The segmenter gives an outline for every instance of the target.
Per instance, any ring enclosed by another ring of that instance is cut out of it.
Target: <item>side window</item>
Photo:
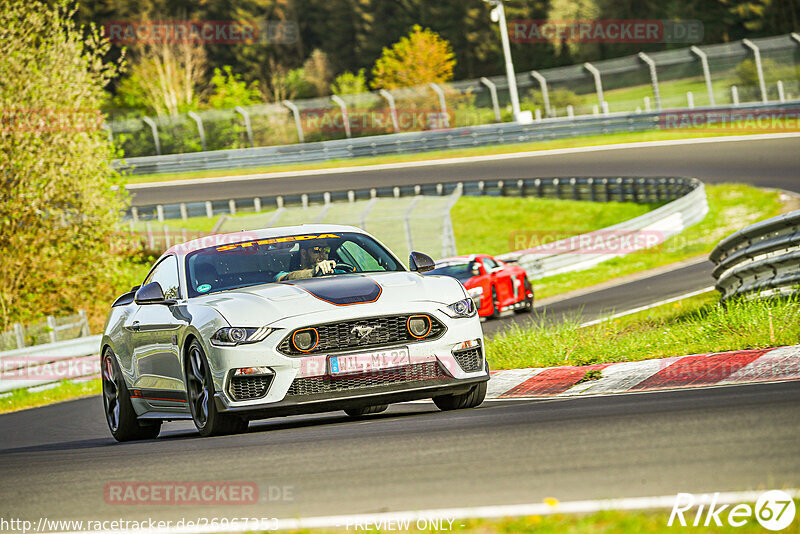
[[[378,261],[358,244],[352,241],[345,241],[341,246],[357,263],[356,267],[358,271],[382,271],[386,270],[385,267],[381,266]]]
[[[158,282],[163,290],[166,299],[180,299],[177,259],[173,256],[169,256],[161,261],[148,276],[144,282],[146,284],[153,282]]]
[[[483,264],[487,271],[490,271],[498,266],[496,262],[489,258],[483,258]]]

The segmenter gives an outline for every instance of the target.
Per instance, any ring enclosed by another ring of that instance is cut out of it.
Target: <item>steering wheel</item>
[[[337,263],[332,273],[324,274],[322,272],[312,275],[316,277],[323,276],[328,276],[332,274],[347,274],[355,272],[355,267],[348,264],[342,263]]]

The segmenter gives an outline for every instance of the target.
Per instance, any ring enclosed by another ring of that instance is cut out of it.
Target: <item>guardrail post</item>
[[[231,199],[228,201],[229,211],[230,215],[233,216],[236,214],[236,207],[235,200]]]
[[[482,83],[489,89],[496,122],[501,122],[501,115],[499,107],[499,103],[497,93],[496,85],[487,78],[482,76],[479,81]]]
[[[349,120],[349,115],[347,109],[346,102],[342,98],[337,95],[332,95],[330,99],[338,105],[339,105],[342,114],[345,133],[347,138],[351,138],[351,130]]]
[[[534,115],[535,119],[537,122],[542,120],[542,116],[541,111],[539,108],[536,108],[534,112]]]
[[[568,118],[573,119],[575,115],[574,114],[574,109],[573,105],[569,104],[571,105],[567,105],[566,109]]]
[[[58,341],[57,336],[56,325],[54,316],[46,316],[46,323],[48,327],[48,333],[51,343],[54,343]]]
[[[779,102],[784,103],[785,101],[785,95],[783,81],[779,80],[776,85],[777,85],[778,96],[779,98]]]
[[[201,142],[202,150],[207,152],[206,138],[204,128],[201,117],[197,113],[193,111],[189,111],[188,116],[194,120],[196,124],[198,132]]]
[[[157,155],[161,155],[161,145],[156,123],[149,117],[143,117],[142,121],[149,126],[150,126],[154,142],[156,153]]]
[[[768,98],[763,73],[760,51],[757,45],[748,39],[743,39],[742,44],[753,51],[756,67],[760,90],[763,103],[768,103]]]
[[[594,79],[597,94],[598,98],[598,105],[602,106],[602,104],[604,101],[602,83],[600,71],[589,62],[585,62],[584,66],[592,75]]]
[[[90,335],[88,319],[87,315],[85,310],[82,309],[78,311],[81,326],[80,337],[85,337]]]
[[[400,131],[398,123],[398,119],[397,112],[393,95],[388,91],[384,89],[380,89],[379,93],[387,102],[390,108],[390,114],[393,126],[395,133],[399,133]]]
[[[240,106],[235,106],[234,111],[240,114],[243,118],[244,122],[249,143],[251,147],[255,147],[254,141],[254,137],[251,123],[249,114],[244,108]]]
[[[650,73],[652,87],[657,110],[661,111],[662,108],[659,88],[657,76],[656,65],[653,59],[643,52],[639,52],[638,57],[648,65]]]
[[[592,178],[588,178],[587,182],[589,189],[590,200],[591,202],[595,202],[596,200],[594,188],[594,179]]]
[[[695,106],[694,107],[694,102],[693,93],[689,90],[686,95],[687,97],[687,104],[689,109],[693,109]]]
[[[157,216],[157,220],[161,223],[163,223],[165,219],[164,214],[164,210],[163,205],[157,205],[156,208]]]
[[[262,210],[261,200],[260,197],[254,197],[253,201],[254,209],[255,213],[260,213]]]
[[[283,100],[282,103],[284,106],[292,112],[295,122],[296,129],[298,137],[300,143],[304,143],[304,136],[299,111],[295,104],[288,100]]]
[[[139,220],[138,215],[138,208],[136,207],[132,207],[131,210],[132,219],[134,223],[138,223]]]
[[[552,110],[550,105],[549,94],[546,80],[544,76],[536,70],[530,71],[530,75],[539,82],[542,94],[544,106],[545,114],[547,117],[551,117],[553,115]]]
[[[23,348],[26,346],[25,343],[24,331],[22,325],[19,323],[14,323],[13,326],[16,342],[18,348]]]
[[[714,95],[713,90],[708,61],[706,53],[696,46],[691,46],[690,51],[700,59],[704,77],[710,104],[711,106],[715,105]]]
[[[732,84],[731,89],[732,102],[734,106],[738,106],[739,104],[739,99],[738,90],[736,86],[737,85],[733,85]]]
[[[185,203],[181,203],[180,206],[180,210],[181,220],[186,221],[188,217],[187,208]]]
[[[205,205],[206,214],[208,218],[212,218],[213,216],[213,208],[212,203],[211,201],[207,201],[206,200]]]
[[[445,129],[450,127],[449,121],[449,117],[447,112],[446,101],[443,89],[436,83],[429,83],[429,85],[434,91],[438,96],[440,108],[440,112],[443,118]]]

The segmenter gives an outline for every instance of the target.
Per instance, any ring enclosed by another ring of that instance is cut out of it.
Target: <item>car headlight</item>
[[[475,315],[477,311],[474,302],[471,298],[465,298],[454,303],[448,306],[444,309],[445,313],[451,317],[456,318],[471,317]]]
[[[259,342],[266,338],[274,329],[264,327],[256,328],[230,327],[226,327],[218,330],[210,339],[212,345],[219,346],[234,346],[242,344],[247,344]]]

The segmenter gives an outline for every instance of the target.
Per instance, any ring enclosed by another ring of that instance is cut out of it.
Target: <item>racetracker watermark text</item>
[[[638,19],[624,20],[609,19],[601,20],[578,20],[511,20],[508,24],[509,40],[519,43],[546,43],[551,42],[578,43],[694,43],[702,41],[704,33],[703,23],[698,20],[679,21]]]
[[[293,21],[264,20],[248,21],[222,20],[183,20],[149,21],[116,20],[103,23],[104,32],[110,42],[117,44],[154,44],[177,43],[210,44],[251,44],[255,43],[270,44],[293,44],[298,40],[299,30],[297,22]]]

